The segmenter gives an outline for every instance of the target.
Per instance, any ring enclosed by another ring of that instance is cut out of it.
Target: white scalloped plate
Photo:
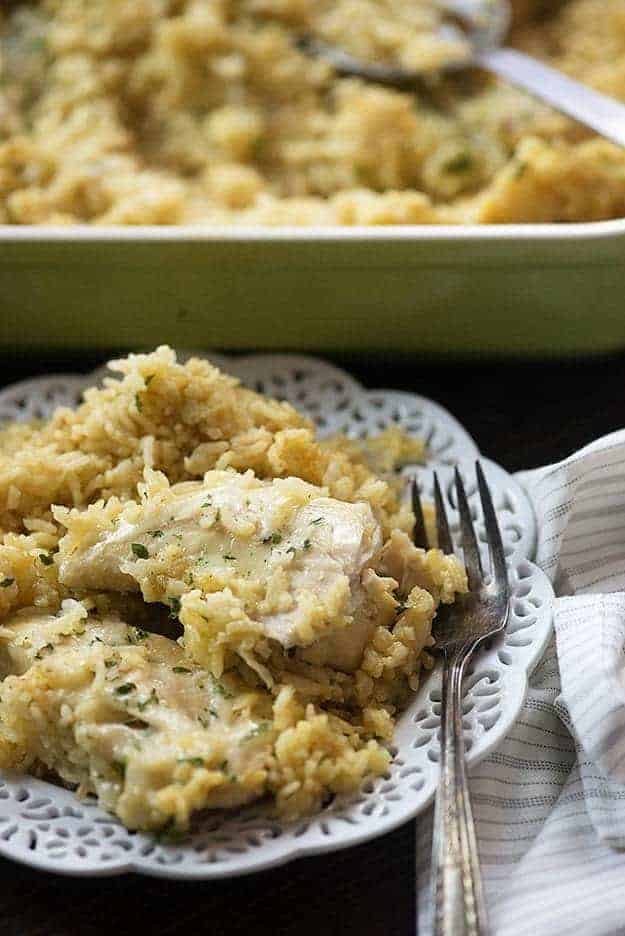
[[[440,706],[440,672],[433,670],[398,723],[393,749],[394,759],[387,777],[367,782],[356,796],[336,798],[327,808],[304,822],[287,824],[271,818],[261,803],[234,814],[212,814],[198,819],[191,834],[181,844],[164,844],[149,836],[130,832],[90,799],[81,801],[70,791],[28,776],[5,773],[0,777],[0,855],[43,869],[73,875],[106,875],[131,871],[182,879],[214,879],[265,869],[299,857],[354,845],[384,833],[417,815],[430,803],[436,787]],[[434,467],[442,479],[454,533],[457,523],[450,468],[457,462],[467,483],[470,504],[483,540],[481,509],[473,478],[473,463],[478,454],[477,445],[451,415],[435,403],[412,394],[386,391],[366,391],[339,368],[313,358],[291,355],[268,355],[231,358],[210,354],[210,359],[258,390],[291,401],[315,420],[322,434],[342,431],[355,438],[397,424],[429,441],[430,465],[404,470],[418,474],[425,491],[429,492]],[[544,574],[531,564],[536,535],[533,509],[522,489],[501,467],[482,459],[495,501],[509,564],[513,594],[510,621],[505,633],[477,654],[465,683],[465,730],[471,764],[481,759],[502,740],[522,709],[529,674],[541,656],[551,633],[553,592]],[[104,376],[102,368],[89,377],[59,375],[20,382],[0,392],[0,419],[46,418],[57,405],[75,405],[85,387]]]

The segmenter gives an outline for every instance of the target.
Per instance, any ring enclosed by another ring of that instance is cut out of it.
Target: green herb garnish
[[[219,695],[223,697],[228,699],[233,697],[231,692],[224,687],[212,674],[208,674],[211,681],[212,687],[215,692]]]
[[[140,719],[135,719],[131,718],[129,721],[125,722],[125,726],[131,728],[135,730],[146,730],[150,728],[150,724]]]
[[[126,769],[126,764],[121,761],[113,761],[113,766],[123,779],[125,777]]]
[[[236,781],[236,776],[230,771],[229,764],[227,760],[225,760],[219,765],[219,769],[223,772],[226,777],[231,783]]]
[[[53,556],[49,553],[40,553],[38,557],[43,564],[49,567],[53,562]]]
[[[145,559],[149,558],[149,554],[147,549],[144,544],[138,543],[131,543],[131,549],[133,553],[136,557],[141,559]]]
[[[12,577],[5,577],[0,583],[0,587],[5,588],[7,588],[14,583],[15,579]]]
[[[41,647],[39,651],[35,655],[35,660],[42,660],[43,656],[49,654],[53,652],[55,648],[53,644],[47,643]]]
[[[115,693],[121,696],[124,696],[136,690],[136,685],[133,683],[126,683],[119,686],[115,689]]]
[[[179,674],[187,674],[192,672],[192,670],[186,667],[182,666],[176,666],[172,667],[172,672]]]
[[[45,50],[47,45],[45,37],[41,36],[36,36],[30,41],[29,46],[30,51],[35,52],[40,52]]]
[[[164,534],[162,530],[154,530],[152,531],[148,531],[148,535],[152,537],[153,538],[159,538],[163,537]]]
[[[142,712],[148,705],[153,704],[158,704],[159,700],[156,690],[152,688],[150,696],[146,699],[138,702],[137,707]]]
[[[181,601],[179,597],[175,596],[168,597],[167,600],[170,606],[170,617],[175,618],[179,615],[181,608]]]
[[[527,162],[522,161],[518,161],[518,162],[514,170],[514,179],[517,180],[521,179],[525,173],[528,167]]]
[[[474,164],[473,155],[468,151],[463,151],[452,158],[443,166],[444,172],[455,173],[462,173],[471,169]]]
[[[182,757],[177,759],[177,763],[186,763],[190,764],[195,767],[205,767],[205,762],[203,758],[198,756],[193,757]]]

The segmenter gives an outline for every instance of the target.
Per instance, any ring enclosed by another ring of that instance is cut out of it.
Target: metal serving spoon
[[[454,70],[471,66],[481,67],[522,88],[616,143],[625,146],[625,105],[612,98],[602,94],[519,51],[501,47],[510,26],[511,13],[509,0],[439,0],[439,5],[456,22],[443,25],[441,32],[443,38],[465,38],[471,49],[469,57],[450,63],[445,69]],[[343,50],[307,35],[298,42],[298,47],[308,54],[325,59],[341,75],[358,77],[368,81],[407,90],[422,82],[424,74],[393,66],[360,61]]]

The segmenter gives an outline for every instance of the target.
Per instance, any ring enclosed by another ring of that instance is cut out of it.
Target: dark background
[[[0,859],[0,933],[4,936],[138,936],[188,936],[192,934],[279,936],[413,936],[415,924],[414,870],[415,857],[413,829],[409,824],[394,833],[358,848],[292,863],[280,869],[230,881],[186,884],[133,876],[81,880],[45,875]],[[624,394],[625,354],[589,360],[547,361],[538,362],[421,360],[417,357],[331,355],[331,361],[349,370],[367,387],[403,389],[431,397],[447,407],[473,435],[483,453],[512,471],[556,461],[597,437],[625,425]],[[102,354],[58,354],[45,358],[19,354],[0,354],[0,385],[53,371],[88,371],[110,356]]]

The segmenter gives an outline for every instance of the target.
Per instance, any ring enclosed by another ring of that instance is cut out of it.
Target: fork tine
[[[416,547],[428,549],[428,540],[421,497],[417,480],[413,479],[411,483],[411,493],[412,507],[415,521],[413,529],[413,542]]]
[[[481,583],[483,577],[481,559],[465,489],[461,476],[456,466],[455,471],[455,482],[460,519],[461,539],[465,565],[467,572],[469,586],[472,590]]]
[[[437,474],[434,472],[434,493],[436,516],[438,548],[447,554],[453,554],[454,550],[445,505],[440,486]]]
[[[508,588],[508,579],[505,555],[498,522],[489,488],[480,463],[476,461],[476,473],[485,522],[485,527],[489,548],[494,582],[498,590],[507,594]]]

